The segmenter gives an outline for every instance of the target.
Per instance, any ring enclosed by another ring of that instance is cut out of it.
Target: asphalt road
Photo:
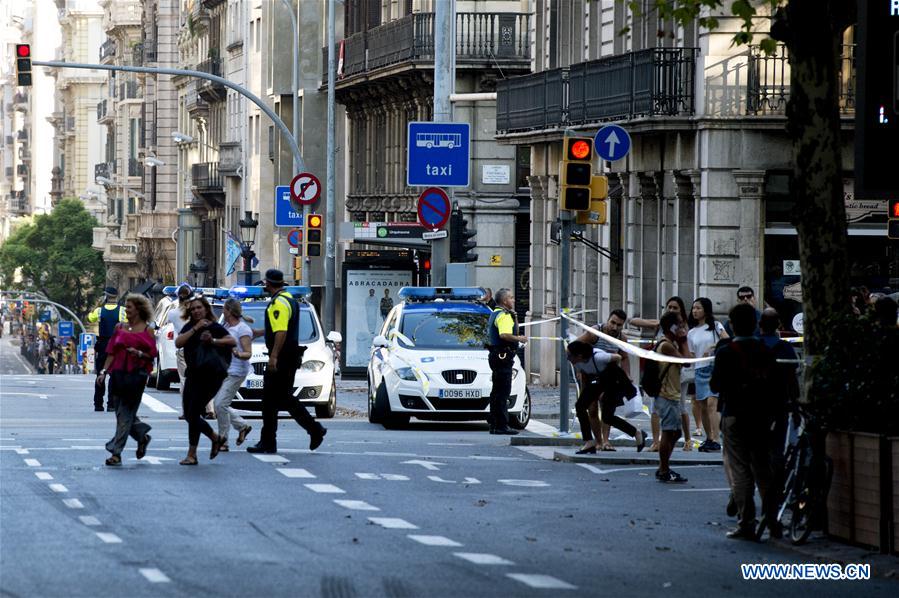
[[[177,419],[178,393],[150,390],[140,413],[154,428],[147,457],[137,462],[130,439],[121,468],[106,468],[104,444],[113,433],[114,414],[92,412],[91,377],[2,375],[0,385],[0,596],[254,596],[389,597],[598,595],[612,592],[635,596],[663,595],[794,596],[798,590],[824,596],[895,596],[899,587],[893,580],[748,582],[740,577],[740,563],[795,563],[807,560],[775,543],[751,544],[725,539],[724,481],[719,467],[686,468],[690,483],[676,488],[654,482],[651,467],[590,468],[543,459],[539,449],[511,447],[507,438],[490,436],[483,424],[413,423],[407,430],[387,431],[355,416],[325,421],[329,431],[322,448],[310,454],[306,435],[290,420],[281,420],[277,455],[255,456],[235,447],[209,462],[207,440],[202,439],[199,467],[178,466],[186,451],[186,425]],[[259,420],[255,420],[250,442],[258,440]]]

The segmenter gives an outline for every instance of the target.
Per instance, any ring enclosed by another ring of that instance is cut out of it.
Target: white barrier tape
[[[529,322],[519,324],[519,326],[523,328],[537,325],[557,321],[561,319],[561,317],[556,317],[547,319]]]
[[[562,315],[569,321],[596,336],[616,346],[629,353],[645,359],[668,363],[689,364],[706,364],[714,361],[714,357],[690,358],[671,357],[655,352],[635,347],[628,343],[607,335],[596,329],[586,325],[574,319],[567,315]]]
[[[564,340],[560,337],[546,337],[530,336],[532,337],[527,337],[529,341],[534,340],[540,340],[556,341],[560,341]]]

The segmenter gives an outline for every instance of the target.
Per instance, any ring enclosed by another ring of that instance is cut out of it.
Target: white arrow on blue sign
[[[289,185],[284,185],[275,187],[275,226],[282,227],[289,227],[294,228],[303,226],[303,217],[302,213],[295,210],[291,202],[291,194]]]
[[[602,160],[609,161],[616,161],[626,156],[629,152],[631,145],[631,140],[630,136],[625,129],[617,125],[606,125],[601,128],[596,135],[594,141],[595,150]]]

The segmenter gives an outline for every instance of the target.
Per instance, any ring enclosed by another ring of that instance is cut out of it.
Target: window
[[[411,341],[416,348],[445,349],[461,349],[482,348],[487,340],[487,325],[490,314],[488,309],[478,310],[468,309],[452,310],[443,308],[439,309],[418,308],[404,311],[400,324],[400,332]],[[407,346],[406,342],[400,341],[401,346]]]

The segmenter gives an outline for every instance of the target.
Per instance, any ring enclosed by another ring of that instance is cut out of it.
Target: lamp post
[[[145,158],[145,165],[152,170],[151,181],[151,194],[150,207],[151,211],[155,211],[156,205],[156,187],[157,167],[165,166],[165,162],[153,156],[149,156]]]
[[[206,262],[200,254],[196,254],[196,260],[189,265],[189,270],[194,279],[194,287],[204,287],[206,284],[206,279],[209,268]]]
[[[252,267],[252,259],[256,256],[252,249],[255,242],[258,220],[254,218],[251,211],[245,211],[245,217],[238,222],[241,235],[241,256],[243,259],[243,284],[249,286],[253,284]]]

